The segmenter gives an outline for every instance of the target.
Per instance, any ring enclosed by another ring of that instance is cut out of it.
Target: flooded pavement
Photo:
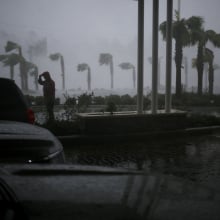
[[[203,185],[214,187],[218,190],[218,186],[220,186],[220,134],[215,134],[213,135],[206,135],[202,136],[166,139],[166,138],[143,142],[127,143],[110,143],[94,145],[85,145],[76,147],[66,146],[65,151],[67,163],[82,165],[98,165],[110,167],[128,168],[135,170],[144,170],[147,172],[158,172],[167,175],[171,175],[202,184]]]

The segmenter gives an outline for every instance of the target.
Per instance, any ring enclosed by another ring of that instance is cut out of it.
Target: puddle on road
[[[220,185],[220,135],[211,135],[209,136],[172,139],[154,140],[147,142],[126,143],[120,144],[115,143],[98,145],[88,145],[76,147],[69,146],[65,148],[66,159],[67,163],[85,165],[97,165],[111,167],[128,168],[138,170],[154,171],[162,173],[162,174],[171,175],[194,181],[212,184],[212,182],[219,183]]]

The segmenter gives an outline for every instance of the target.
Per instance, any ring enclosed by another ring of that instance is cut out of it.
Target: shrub
[[[117,107],[115,103],[111,101],[110,100],[107,104],[106,111],[111,112],[109,113],[113,114],[113,112],[117,111]]]

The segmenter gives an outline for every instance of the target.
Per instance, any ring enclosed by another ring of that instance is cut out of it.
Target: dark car
[[[6,121],[0,120],[0,163],[64,163],[64,156],[63,147],[59,140],[49,131],[46,129],[33,125],[27,123],[10,121]]]
[[[220,194],[218,189],[215,191],[210,188],[203,187],[191,181],[184,181],[180,178],[169,175],[160,175],[156,173],[137,172],[126,170],[122,170],[98,167],[88,167],[68,165],[32,165],[20,165],[5,165],[0,168],[0,201],[3,215],[1,217],[2,220],[10,219],[11,220],[20,219],[49,220],[47,219],[60,220],[91,220],[95,219],[106,220],[143,220],[147,219],[158,220],[170,219],[189,220],[220,220]],[[12,218],[5,218],[10,215]]]
[[[32,110],[28,104],[22,92],[18,86],[16,85],[14,81],[6,78],[0,78],[0,120],[4,120],[19,121],[23,122],[34,123],[35,119],[34,114]]]

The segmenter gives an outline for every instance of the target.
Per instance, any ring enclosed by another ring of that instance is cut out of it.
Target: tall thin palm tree
[[[205,30],[203,26],[204,20],[200,17],[193,16],[189,19],[188,20],[188,24],[187,24],[190,31],[191,39],[191,44],[193,45],[197,45],[197,56],[196,61],[197,59],[196,65],[198,77],[198,85],[197,92],[200,96],[202,94],[203,84],[203,80],[204,60],[204,51],[206,47],[207,42],[211,42],[212,43],[214,47],[220,47],[220,35],[215,32],[216,31],[210,30]]]
[[[60,59],[61,70],[62,82],[62,89],[65,90],[65,71],[64,60],[63,55],[62,55],[59,53],[53,53],[55,54],[51,54],[49,57],[52,61],[56,61]]]
[[[204,59],[206,63],[207,61],[208,65],[208,72],[209,86],[208,91],[210,96],[212,96],[214,93],[214,72],[215,70],[220,68],[219,65],[215,64],[214,63],[214,55],[213,51],[208,48],[205,48],[204,54],[205,52]]]
[[[111,84],[111,89],[115,88],[114,87],[114,75],[113,60],[113,56],[111,54],[107,53],[101,53],[99,57],[99,64],[102,65],[109,65],[110,67]]]
[[[78,64],[77,69],[77,70],[81,72],[87,70],[88,72],[87,77],[88,91],[91,91],[91,71],[90,66],[86,63],[80,63],[82,64]]]
[[[214,59],[214,55],[213,51],[207,48],[205,48],[204,55],[204,62],[207,62],[208,64],[208,72],[209,88],[208,86],[209,95],[213,95],[214,79],[214,64],[213,66]]]
[[[0,55],[0,61],[3,62],[4,66],[9,66],[10,68],[10,77],[13,81],[14,79],[14,66],[18,64],[20,61],[20,56],[18,54],[12,53],[11,54],[7,55],[9,54]]]
[[[175,41],[175,54],[176,74],[176,95],[179,96],[180,96],[182,92],[181,75],[182,64],[183,54],[183,48],[190,45],[190,37],[189,32],[187,28],[187,24],[186,19],[182,18],[181,20],[179,14],[176,10],[175,18],[176,16],[176,20],[174,20],[172,25],[173,27],[173,31],[172,36]],[[160,24],[159,28],[164,40],[166,39],[166,33],[167,25],[166,21],[165,21]]]
[[[25,60],[22,53],[22,49],[20,45],[14,42],[10,41],[8,41],[5,47],[5,51],[8,52],[9,52],[13,50],[18,50],[18,54],[20,58],[19,57],[20,70],[21,82],[21,86],[22,90],[28,90],[28,76],[26,72],[25,71]]]
[[[127,70],[132,69],[132,74],[133,84],[133,88],[136,88],[136,70],[134,65],[128,62],[124,62],[118,65],[124,70]]]

